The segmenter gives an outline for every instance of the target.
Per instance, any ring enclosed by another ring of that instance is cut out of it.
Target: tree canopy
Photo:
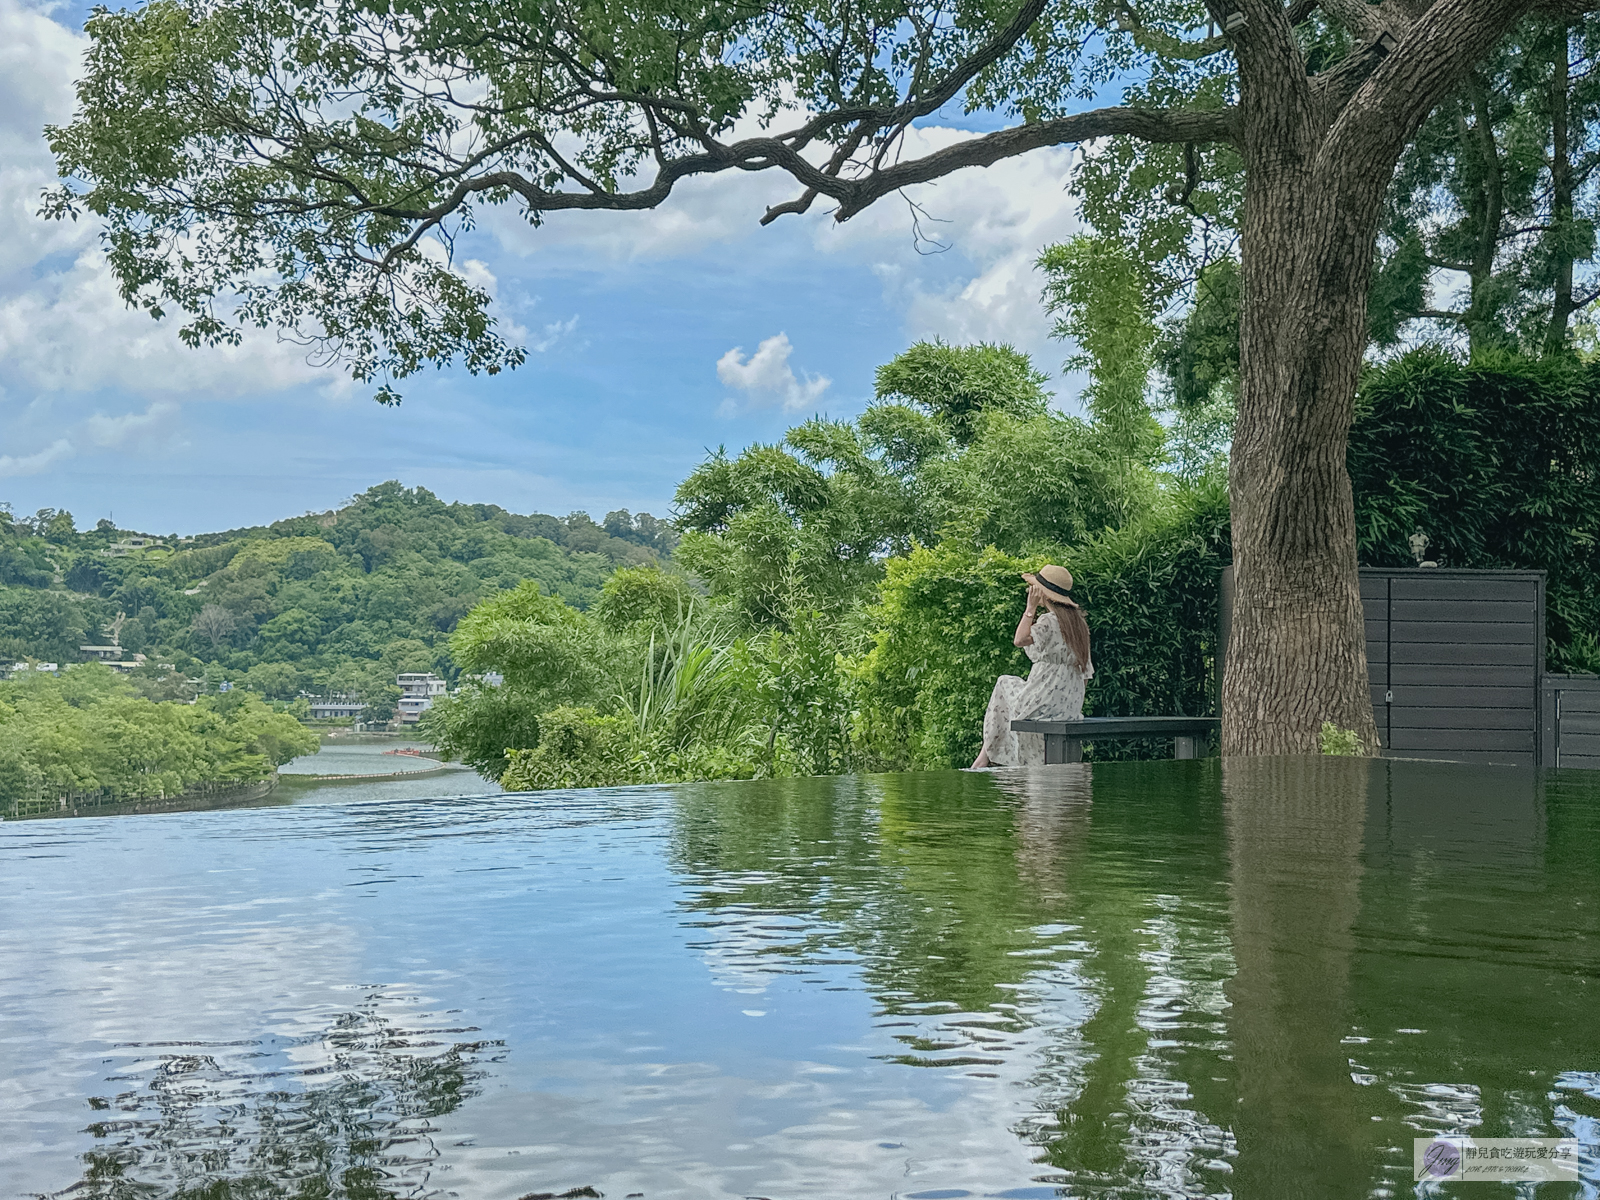
[[[153,702],[102,664],[83,664],[60,676],[38,674],[0,683],[0,812],[29,801],[88,795],[115,800],[171,798],[202,784],[229,784],[259,780],[293,757],[316,752],[319,739],[288,714],[272,711],[258,698],[242,692],[204,698],[193,705]]]
[[[515,202],[534,225],[556,210],[652,208],[688,176],[774,168],[794,177],[798,197],[765,213],[763,222],[828,201],[841,221],[906,186],[1044,146],[1124,134],[1180,147],[1237,140],[1228,106],[1236,85],[1228,40],[1202,34],[1211,16],[1197,1],[1130,6],[940,5],[918,0],[842,6],[822,2],[776,7],[720,1],[645,5],[469,2],[447,5],[159,0],[132,10],[97,9],[87,24],[91,44],[74,121],[48,131],[65,183],[46,200],[49,215],[93,214],[103,222],[109,258],[126,298],[155,315],[180,314],[191,345],[235,340],[250,325],[284,327],[383,388],[430,363],[454,362],[492,373],[521,362],[523,352],[496,333],[488,292],[451,264],[452,246],[483,206]],[[900,156],[903,133],[951,103],[1004,115],[1018,123],[915,160]],[[1180,253],[1197,211],[1229,208],[1191,187],[1163,244]],[[1117,79],[1131,80],[1125,106],[1079,113],[1083,99]]]

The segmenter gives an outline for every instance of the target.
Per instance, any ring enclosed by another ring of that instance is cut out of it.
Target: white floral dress
[[[1073,650],[1067,645],[1053,613],[1045,613],[1033,621],[1031,643],[1023,648],[1034,665],[1027,680],[1014,676],[1001,676],[996,682],[983,722],[983,748],[993,766],[1032,766],[1044,764],[1044,735],[1012,732],[1010,726],[1014,719],[1064,720],[1081,719],[1087,680],[1094,676],[1093,664],[1081,667]]]

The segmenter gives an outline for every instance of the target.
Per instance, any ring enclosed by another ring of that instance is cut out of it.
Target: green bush
[[[508,751],[536,748],[540,742],[539,700],[510,685],[495,686],[478,681],[467,681],[455,695],[439,697],[421,719],[417,734],[430,742],[449,759],[461,761],[487,779],[499,779],[509,767]]]
[[[540,716],[540,743],[532,749],[513,749],[506,752],[508,764],[499,782],[508,790],[518,791],[609,786],[639,782],[641,773],[635,761],[628,720],[620,715],[603,716],[591,707],[561,706]]]
[[[764,760],[771,774],[827,775],[844,773],[864,764],[853,736],[857,720],[855,690],[838,647],[841,629],[814,610],[792,614],[787,631],[776,631],[756,640],[752,648],[758,718],[767,723],[767,751]]]
[[[1600,670],[1600,467],[1600,365],[1562,358],[1534,361],[1502,355],[1480,356],[1465,365],[1437,350],[1418,350],[1371,372],[1363,383],[1349,449],[1361,562],[1374,566],[1410,566],[1414,561],[1407,538],[1419,529],[1430,539],[1428,556],[1448,567],[1536,569],[1547,571],[1547,662],[1552,671]]]

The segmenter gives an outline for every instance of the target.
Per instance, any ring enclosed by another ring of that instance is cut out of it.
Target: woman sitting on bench
[[[1016,646],[1023,649],[1034,665],[1027,680],[1014,676],[1001,676],[996,683],[983,721],[983,747],[972,767],[1044,765],[1045,759],[1044,735],[1012,732],[1013,719],[1081,720],[1086,681],[1093,677],[1089,633],[1082,608],[1069,597],[1073,577],[1063,566],[1044,566],[1037,574],[1023,574],[1028,584],[1026,607],[1013,639]]]

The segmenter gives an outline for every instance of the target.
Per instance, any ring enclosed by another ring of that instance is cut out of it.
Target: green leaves
[[[917,343],[876,371],[876,399],[911,403],[939,421],[959,445],[967,445],[976,434],[978,422],[982,413],[997,412],[1024,419],[1047,412],[1046,375],[1035,370],[1027,356],[1010,346],[985,343],[954,347],[936,339]]]
[[[0,808],[66,799],[130,800],[174,797],[204,784],[245,782],[265,777],[274,767],[317,749],[318,738],[290,715],[274,711],[248,694],[226,697],[227,704],[208,697],[195,704],[153,702],[135,695],[132,685],[101,665],[78,665],[61,677],[39,675],[0,684]]]
[[[611,667],[606,660],[603,633],[591,619],[554,597],[544,595],[537,582],[528,581],[479,605],[463,618],[450,638],[450,652],[456,664],[467,674],[498,670],[512,688],[550,703],[570,703],[593,699],[607,691]]]

